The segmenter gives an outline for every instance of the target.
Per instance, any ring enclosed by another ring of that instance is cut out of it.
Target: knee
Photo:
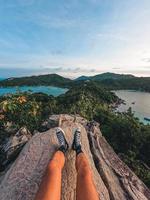
[[[51,160],[49,164],[48,165],[48,170],[51,171],[55,170],[60,169],[60,166],[58,162],[54,160]]]
[[[77,173],[78,173],[78,177],[82,178],[83,179],[88,179],[92,177],[92,173],[90,168],[86,166],[84,167],[80,169],[79,169]]]

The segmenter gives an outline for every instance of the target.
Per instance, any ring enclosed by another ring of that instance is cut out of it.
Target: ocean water
[[[139,118],[139,120],[145,124],[150,124],[150,122],[149,122],[143,119],[146,117],[146,118],[150,118],[150,93],[144,92],[135,91],[127,90],[116,90],[118,91],[113,91],[118,97],[124,100],[125,100],[126,105],[122,104],[117,108],[118,111],[123,112],[127,111],[128,108],[131,107],[133,112],[134,112],[134,115]]]
[[[61,94],[67,93],[65,92],[69,90],[68,89],[56,87],[48,86],[23,86],[21,87],[1,87],[0,90],[0,96],[6,95],[9,94],[13,94],[17,92],[18,91],[24,92],[26,91],[37,92],[41,92],[46,93],[46,94],[55,96],[55,97],[60,95]]]

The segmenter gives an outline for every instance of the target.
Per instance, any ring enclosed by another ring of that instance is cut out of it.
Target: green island
[[[67,88],[71,88],[71,87],[88,81],[93,82],[103,87],[106,87],[111,90],[125,89],[134,90],[138,90],[143,91],[150,92],[150,77],[136,77],[132,75],[128,75],[111,73],[107,72],[108,73],[105,73],[93,76],[82,76],[74,80],[68,79],[70,78],[65,78],[59,75],[55,74],[51,74],[35,76],[24,77],[14,78],[10,78],[0,81],[0,87],[19,86],[37,86],[41,85],[48,86],[54,86]]]
[[[150,125],[145,125],[135,118],[130,108],[127,113],[118,113],[114,112],[114,105],[118,105],[122,101],[109,89],[124,88],[137,89],[146,91],[150,91],[150,78],[137,78],[129,76],[105,79],[104,77],[98,80],[90,80],[86,77],[81,77],[74,81],[62,77],[57,75],[46,75],[46,77],[42,76],[23,78],[18,78],[8,79],[0,82],[0,86],[33,85],[51,85],[55,86],[68,87],[69,89],[65,94],[55,97],[42,93],[19,92],[13,95],[1,96],[0,99],[0,144],[10,137],[7,126],[11,124],[11,129],[15,130],[19,130],[20,127],[26,127],[33,135],[35,130],[43,131],[42,123],[52,114],[59,114],[63,113],[72,114],[77,114],[89,120],[94,120],[100,123],[101,130],[104,136],[119,156],[140,178],[149,188],[150,186]],[[0,154],[0,163],[2,163],[5,158],[2,151]],[[0,170],[3,171],[5,167],[1,165]],[[128,78],[128,84],[124,84]],[[111,75],[109,72],[105,76]],[[133,80],[135,84],[132,84]],[[137,79],[142,81],[137,81]]]

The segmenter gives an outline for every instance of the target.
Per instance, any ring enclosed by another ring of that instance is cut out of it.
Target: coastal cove
[[[149,122],[143,118],[150,118],[150,93],[137,91],[133,90],[116,90],[114,91],[113,91],[118,97],[125,101],[125,103],[118,106],[117,111],[122,112],[126,112],[129,107],[131,107],[133,112],[134,112],[135,117],[139,118],[139,120],[145,124],[150,124],[150,122]]]
[[[30,91],[30,92],[34,93],[43,92],[41,93],[46,93],[46,94],[55,96],[55,97],[65,93],[69,90],[65,88],[64,88],[49,86],[21,86],[19,87],[0,87],[0,96],[6,95],[9,94],[13,94],[17,92],[17,91],[24,92]]]

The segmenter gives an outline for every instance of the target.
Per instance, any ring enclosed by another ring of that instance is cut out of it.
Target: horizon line
[[[88,75],[82,74],[78,76],[67,76],[67,75],[65,76],[60,73],[40,73],[36,74],[36,73],[34,74],[26,75],[10,76],[4,77],[0,77],[1,80],[15,78],[21,78],[28,77],[37,76],[52,75],[52,74],[54,75],[58,75],[65,78],[69,78],[73,80],[83,76],[87,77],[91,77],[95,76],[109,73],[111,74],[122,75],[127,75],[125,76],[129,75],[132,76],[136,78],[136,77],[139,78],[150,78],[150,76],[143,76],[141,75],[139,76],[132,73],[118,73],[112,72],[106,71],[108,72],[96,73],[93,75]]]

